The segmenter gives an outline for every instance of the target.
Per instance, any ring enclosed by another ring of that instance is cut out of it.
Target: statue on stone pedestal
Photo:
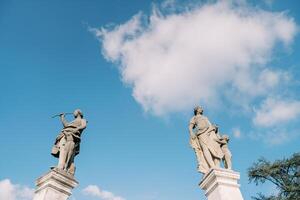
[[[212,168],[219,168],[222,160],[226,160],[224,164],[226,169],[231,169],[231,154],[227,146],[229,139],[228,135],[221,136],[218,131],[218,127],[216,125],[212,125],[208,118],[203,115],[203,109],[198,106],[194,110],[194,115],[190,121],[189,127],[190,139],[190,143],[196,154],[197,159],[198,163],[198,171],[205,174]]]
[[[56,138],[51,154],[59,159],[57,167],[58,169],[63,170],[69,173],[74,175],[75,171],[75,167],[74,160],[75,156],[79,154],[80,147],[81,135],[84,129],[86,128],[87,122],[83,117],[83,113],[78,109],[76,109],[73,114],[75,119],[71,122],[67,122],[65,118],[65,114],[63,113],[59,114],[61,121],[63,125],[63,128],[59,134]]]

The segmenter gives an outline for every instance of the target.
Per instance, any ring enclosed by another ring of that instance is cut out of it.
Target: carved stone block
[[[238,180],[240,179],[240,174],[237,172],[231,170],[218,168],[216,169],[211,169],[203,178],[199,185],[201,189],[203,189],[208,200],[243,200],[243,198],[239,188]]]
[[[32,200],[67,200],[68,198],[72,193],[71,194],[72,189],[76,187],[78,184],[73,175],[69,174],[66,172],[62,170],[56,169],[58,168],[52,168],[48,173],[41,177],[37,179],[36,183],[36,187],[34,199]]]

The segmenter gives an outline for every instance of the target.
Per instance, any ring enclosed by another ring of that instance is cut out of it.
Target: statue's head
[[[196,106],[194,109],[194,115],[197,115],[198,113],[203,114],[203,108],[200,106]]]
[[[222,138],[228,142],[229,140],[229,136],[227,135],[223,135]]]
[[[83,116],[83,114],[81,110],[80,109],[76,109],[73,114],[74,114],[74,117],[77,117],[79,114],[82,118]]]

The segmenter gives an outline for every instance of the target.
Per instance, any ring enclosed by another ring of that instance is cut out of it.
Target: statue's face
[[[79,115],[80,115],[80,110],[76,109],[78,110],[75,110],[73,114],[75,118],[76,117]]]
[[[197,109],[197,114],[203,114],[203,109],[199,107]]]
[[[194,115],[201,114],[202,115],[203,114],[203,110],[202,107],[198,106],[194,108]]]
[[[78,111],[76,109],[73,113],[74,117],[77,117],[78,115]]]

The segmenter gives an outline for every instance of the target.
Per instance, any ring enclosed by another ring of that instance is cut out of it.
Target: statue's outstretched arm
[[[64,114],[61,114],[60,117],[61,117],[61,121],[64,127],[66,127],[70,124],[66,121]]]

